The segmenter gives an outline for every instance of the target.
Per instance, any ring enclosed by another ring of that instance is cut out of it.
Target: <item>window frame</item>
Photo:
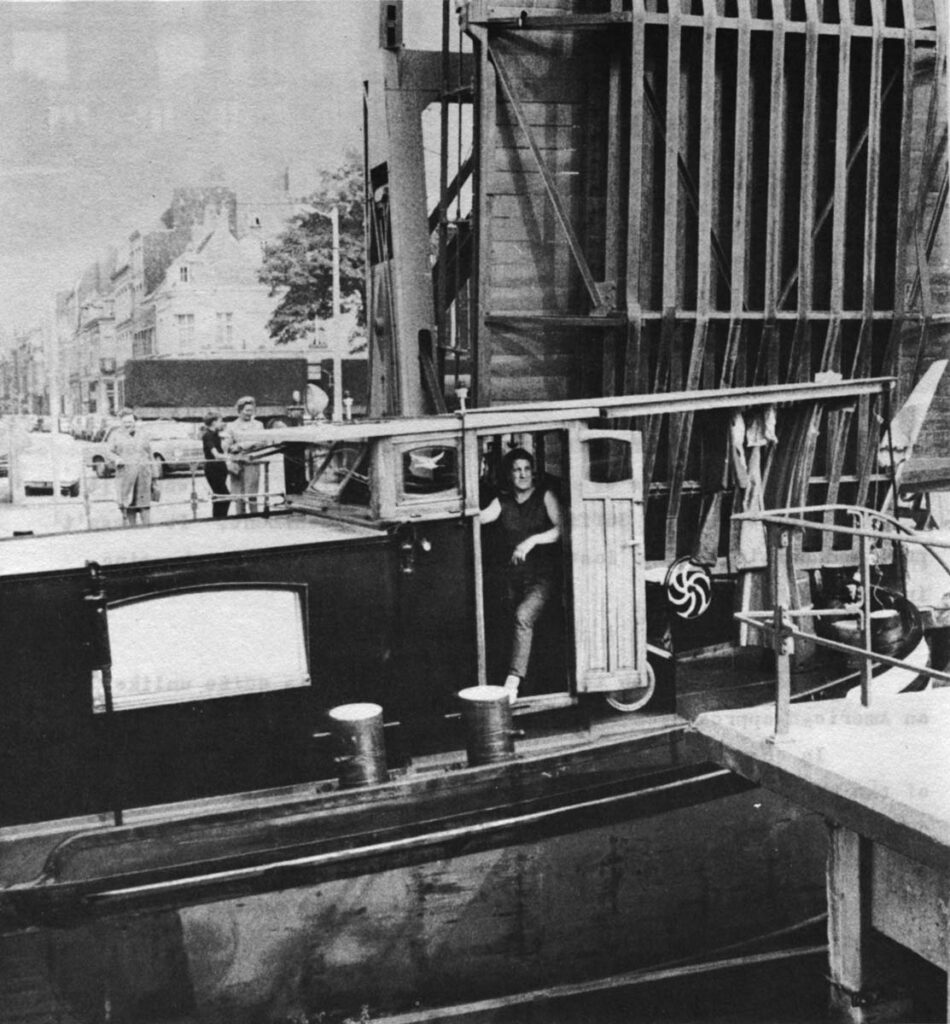
[[[116,679],[114,674],[111,682],[113,709],[115,713],[146,710],[160,710],[182,705],[213,700],[269,695],[291,690],[312,690],[313,680],[310,653],[310,638],[309,585],[304,583],[240,581],[234,582],[197,584],[142,593],[110,601],[107,606],[107,619],[117,610],[153,601],[198,594],[225,595],[239,591],[260,591],[290,593],[297,599],[299,614],[299,640],[304,669],[304,682],[248,688],[225,687],[221,684],[204,689],[178,688],[169,692],[170,699],[161,700],[141,695],[123,700],[123,707],[115,707],[116,695],[115,691]],[[105,689],[101,671],[95,670],[91,675],[89,692],[91,712],[95,715],[108,713],[105,703]]]

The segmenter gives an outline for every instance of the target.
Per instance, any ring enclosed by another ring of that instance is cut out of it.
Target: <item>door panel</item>
[[[643,563],[643,504],[640,435],[636,432],[587,430],[578,425],[570,433],[571,511],[570,526],[577,692],[593,692],[635,688],[646,684],[646,623]]]

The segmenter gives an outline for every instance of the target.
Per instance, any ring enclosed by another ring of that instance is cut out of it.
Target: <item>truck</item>
[[[125,401],[142,419],[200,420],[210,410],[231,418],[235,413],[235,400],[244,395],[253,395],[257,403],[257,417],[267,426],[286,425],[301,421],[308,382],[308,363],[306,358],[278,357],[261,358],[133,359],[125,363]]]

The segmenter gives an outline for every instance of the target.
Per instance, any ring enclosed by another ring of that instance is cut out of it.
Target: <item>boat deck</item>
[[[28,574],[82,570],[89,560],[105,566],[213,556],[249,550],[261,550],[362,540],[386,540],[385,532],[371,527],[313,516],[276,514],[272,516],[255,516],[161,524],[144,529],[132,530],[121,528],[29,537],[1,539],[0,578]]]

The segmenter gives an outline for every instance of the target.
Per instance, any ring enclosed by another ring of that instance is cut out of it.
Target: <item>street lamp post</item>
[[[335,203],[330,210],[332,233],[332,344],[333,392],[332,420],[338,422],[342,419],[343,407],[342,358],[341,327],[340,262],[339,207]]]
[[[302,208],[308,212],[330,219],[332,231],[332,310],[331,349],[333,384],[333,397],[331,417],[333,421],[342,421],[343,415],[341,316],[340,252],[339,205],[333,203],[328,212],[306,203],[302,203]]]

